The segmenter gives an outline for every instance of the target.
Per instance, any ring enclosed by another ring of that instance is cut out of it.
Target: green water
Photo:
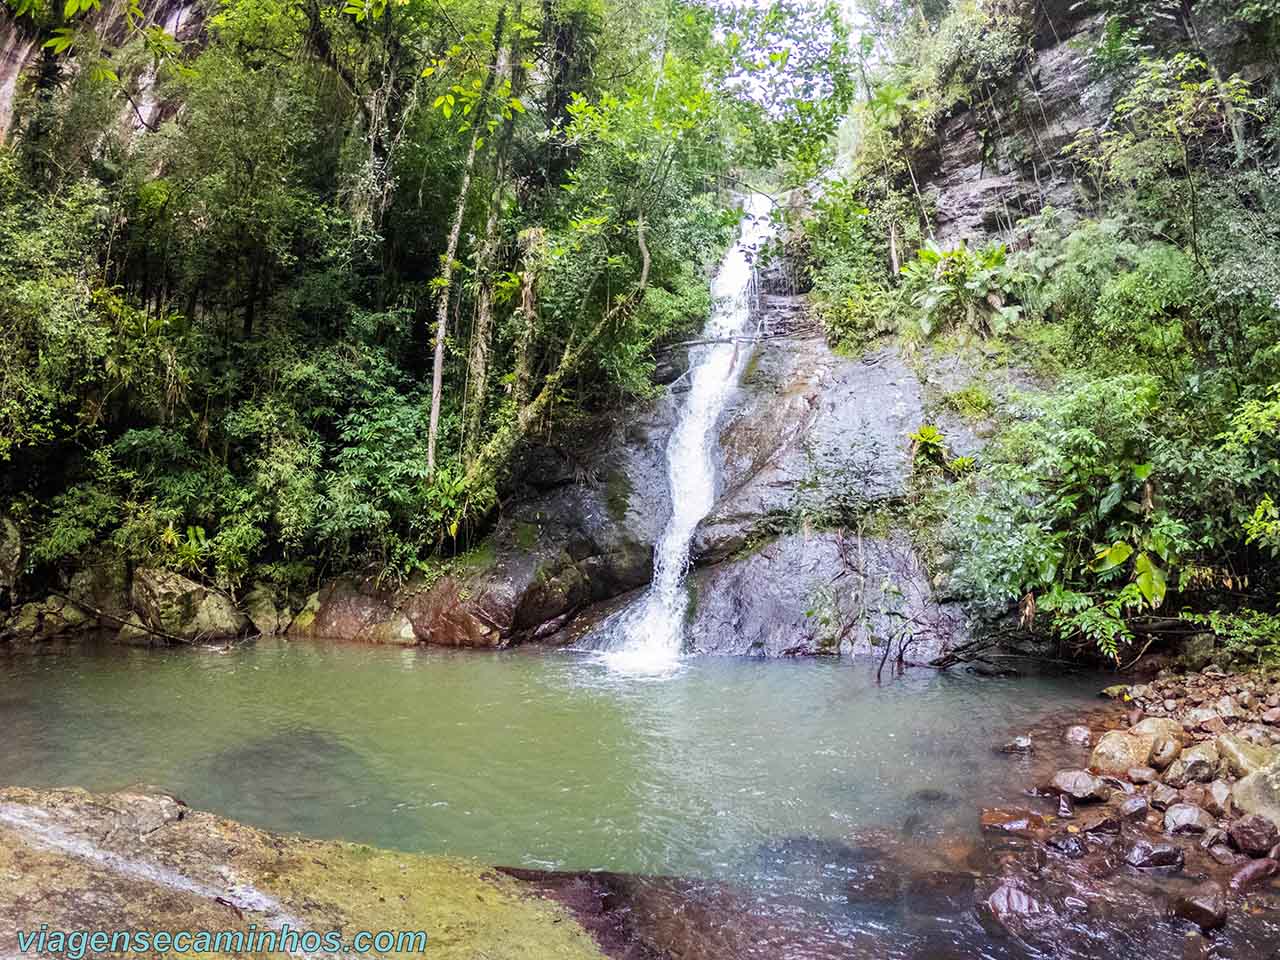
[[[921,672],[878,684],[864,664],[707,659],[690,663],[674,677],[650,680],[617,677],[598,661],[575,655],[493,654],[263,642],[226,652],[78,650],[0,659],[0,782],[108,790],[146,782],[172,791],[190,803],[263,827],[404,849],[469,855],[497,864],[563,869],[595,868],[757,880],[762,854],[784,837],[846,839],[867,828],[972,824],[976,805],[1022,786],[1008,760],[992,755],[991,746],[1049,711],[1094,703],[1097,680],[1046,679],[1002,681]]]

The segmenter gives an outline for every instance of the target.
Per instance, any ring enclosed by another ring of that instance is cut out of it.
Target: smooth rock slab
[[[1276,750],[1259,746],[1236,736],[1225,734],[1217,739],[1216,744],[1219,755],[1226,760],[1231,773],[1237,777],[1245,777],[1268,765],[1277,757]]]
[[[983,810],[981,816],[981,829],[985,832],[1028,834],[1045,826],[1045,821],[1041,816],[1026,810],[1012,810],[995,808]]]

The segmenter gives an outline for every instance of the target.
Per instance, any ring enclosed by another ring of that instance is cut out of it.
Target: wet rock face
[[[833,500],[854,496],[862,503],[875,503],[904,495],[910,471],[907,435],[923,421],[923,400],[919,380],[895,351],[887,350],[859,359],[839,357],[817,336],[766,342],[758,348],[749,365],[740,392],[727,410],[720,436],[722,491],[713,509],[694,534],[693,555],[702,563],[718,561],[743,548],[768,518],[784,515],[804,503],[819,510]]]
[[[653,547],[669,511],[664,445],[675,421],[678,399],[669,395],[614,422],[601,422],[587,447],[572,453],[545,447],[528,450],[514,472],[520,479],[492,533],[476,550],[449,563],[442,574],[430,580],[419,577],[394,590],[366,577],[349,577],[327,583],[288,628],[290,637],[330,637],[380,643],[490,648],[525,642],[562,642],[570,637],[565,627],[592,604],[608,601],[647,584],[652,577]]]
[[[920,159],[922,174],[937,205],[939,236],[945,243],[1011,233],[1012,223],[1049,205],[1068,210],[1084,206],[1069,176],[1069,167],[1058,156],[1083,128],[1099,125],[1108,118],[1113,91],[1109,83],[1096,81],[1088,73],[1087,57],[1079,36],[1100,30],[1103,18],[1090,16],[1084,5],[1077,4],[1054,10],[1041,6],[1036,33],[1036,50],[1024,75],[1016,80],[1013,91],[990,104],[999,116],[980,120],[974,111],[963,110],[944,122],[939,132],[942,149]],[[993,129],[1026,133],[993,140],[982,131]]]
[[[15,95],[24,74],[28,75],[41,56],[43,37],[38,31],[30,29],[25,18],[15,24],[8,9],[3,7],[0,11],[0,143],[4,143],[8,132],[17,120],[13,114]],[[183,43],[199,42],[204,30],[204,14],[199,4],[188,0],[143,0],[140,5],[147,23],[159,25]],[[140,130],[146,124],[153,128],[176,112],[177,104],[157,100],[154,84],[154,72],[146,72],[140,79],[142,89],[135,96],[138,112],[129,107],[122,110],[120,127],[126,131]],[[83,19],[101,36],[113,35],[118,38],[124,34],[124,19],[121,10],[110,5],[102,5]]]
[[[887,651],[891,663],[901,650],[906,663],[928,662],[966,629],[961,611],[935,600],[922,564],[905,536],[859,540],[845,533],[790,534],[765,543],[748,555],[695,571],[692,577],[688,644],[695,653],[765,656],[883,654]],[[914,624],[909,634],[900,630],[903,621]],[[830,588],[834,579],[843,586],[838,591]]]
[[[22,541],[18,528],[8,516],[0,514],[0,610],[6,608],[21,569]]]

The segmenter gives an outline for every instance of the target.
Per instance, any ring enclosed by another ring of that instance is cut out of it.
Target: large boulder
[[[1155,737],[1147,734],[1136,734],[1120,731],[1109,731],[1099,740],[1090,757],[1090,767],[1098,773],[1109,775],[1124,776],[1130,768],[1145,766],[1150,758],[1155,742]]]
[[[1276,823],[1280,823],[1280,760],[1276,760],[1267,766],[1239,780],[1233,788],[1233,803],[1238,810],[1247,814],[1258,814]]]
[[[243,599],[243,605],[254,628],[258,633],[269,636],[283,633],[289,625],[290,619],[287,609],[281,606],[274,590],[266,583],[256,582]]]
[[[1250,743],[1235,735],[1225,734],[1217,739],[1216,743],[1219,754],[1226,761],[1232,775],[1239,777],[1245,777],[1266,766],[1280,755],[1274,748],[1263,747]]]
[[[131,594],[133,606],[147,626],[180,639],[194,641],[235,637],[250,631],[250,621],[226,595],[173,572],[157,568],[139,568],[134,575]]]
[[[377,643],[414,645],[417,641],[413,625],[399,608],[394,593],[381,588],[373,578],[349,577],[330,581],[308,601],[288,629],[289,636],[295,638],[341,639]]]
[[[91,620],[90,626],[105,629],[114,629],[121,620],[127,619],[132,609],[130,601],[131,587],[128,566],[124,559],[108,549],[98,549],[81,558],[75,570],[66,581],[66,593],[74,601],[82,605],[82,610]],[[97,610],[101,616],[92,612]]]

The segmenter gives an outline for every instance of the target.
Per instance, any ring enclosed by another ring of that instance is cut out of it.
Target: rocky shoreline
[[[982,811],[981,828],[998,855],[999,870],[979,888],[977,911],[993,926],[1030,945],[1053,945],[1053,955],[1063,955],[1063,944],[1083,944],[1100,925],[1113,934],[1117,927],[1183,935],[1183,956],[1272,956],[1280,943],[1280,733],[1280,676],[1258,673],[1229,673],[1212,665],[1201,672],[1181,674],[1166,670],[1151,682],[1113,686],[1103,692],[1114,701],[1083,720],[1060,728],[1057,742],[1020,737],[1001,750],[1036,758],[1026,809],[993,808]],[[1118,918],[1102,904],[1125,905],[1134,916]]]

